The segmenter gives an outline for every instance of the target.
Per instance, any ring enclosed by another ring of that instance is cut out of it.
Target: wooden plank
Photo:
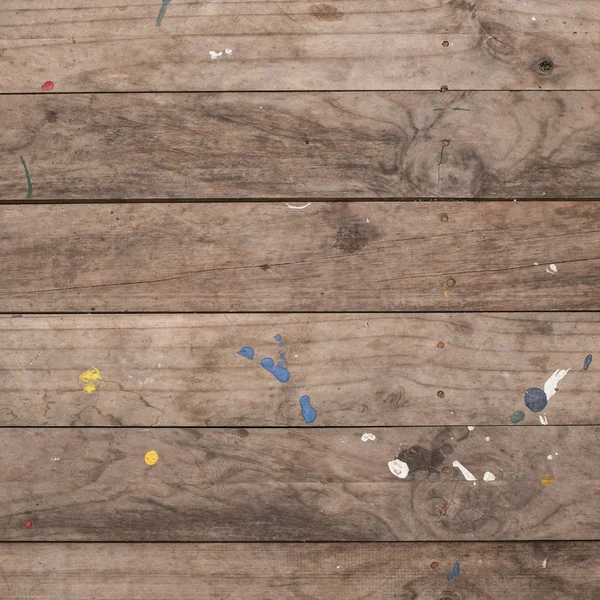
[[[438,89],[444,84],[457,89],[598,89],[600,53],[597,41],[600,30],[600,8],[595,0],[531,0],[525,3],[508,0],[479,0],[475,3],[434,0],[391,2],[386,0],[244,1],[170,2],[158,27],[160,0],[140,0],[127,6],[114,0],[90,5],[86,0],[3,0],[0,20],[3,24],[2,57],[3,65],[0,92],[36,92],[47,79],[55,82],[57,92],[97,91],[204,90]]]
[[[175,597],[181,600],[212,600],[219,597],[234,600],[327,599],[342,598],[365,599],[464,598],[475,594],[479,600],[507,598],[534,600],[596,600],[600,594],[600,544],[596,542],[473,543],[292,544],[71,544],[0,544],[1,563],[0,594],[4,600],[165,600]],[[461,574],[449,581],[445,578],[458,560]]]
[[[543,414],[552,425],[600,424],[600,407],[597,399],[600,377],[595,361],[584,371],[585,356],[600,357],[600,316],[596,313],[456,314],[383,314],[323,315],[314,314],[220,315],[101,315],[0,317],[0,426],[304,426],[298,398],[308,394],[319,411],[314,425],[357,426],[509,425],[516,410],[527,413],[523,424],[538,424],[538,416],[523,405],[526,388],[541,387],[556,369],[572,368],[560,384],[560,393],[551,400]],[[282,384],[259,364],[266,357],[278,358],[285,353],[290,380]],[[88,396],[79,384],[80,373],[97,367],[104,383]],[[256,352],[252,361],[236,353],[247,344]],[[274,336],[281,335],[281,349]]]
[[[599,202],[479,203],[333,203],[314,203],[302,210],[291,210],[286,203],[23,205],[0,207],[2,268],[0,272],[0,300],[3,312],[166,312],[373,311],[598,310],[600,211]]]
[[[363,428],[179,429],[88,429],[4,429],[0,444],[3,467],[0,473],[0,528],[2,541],[342,541],[507,540],[597,540],[599,536],[600,428],[589,426],[563,427],[529,427],[509,426],[468,428],[376,428],[374,441],[362,441]],[[390,473],[388,461],[404,461],[410,471],[404,480]],[[158,454],[158,462],[149,467],[144,460],[150,450]],[[465,480],[458,467],[466,468],[478,481]],[[482,480],[488,471],[496,477],[495,481]]]
[[[148,94],[0,96],[0,121],[9,124],[0,133],[0,200],[64,200],[220,198],[356,198],[403,197],[555,198],[596,197],[600,186],[600,92],[496,93],[381,92],[377,93]],[[33,187],[29,194],[21,157],[28,169]]]

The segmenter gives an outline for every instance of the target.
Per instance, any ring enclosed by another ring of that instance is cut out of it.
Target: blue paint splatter
[[[281,382],[283,383],[287,382],[290,378],[290,374],[288,370],[283,366],[281,360],[276,366],[272,358],[267,357],[262,360],[260,364],[264,368],[268,371]]]
[[[282,359],[284,364],[287,364],[287,359],[284,352],[280,352],[280,355]]]
[[[273,520],[274,523],[277,523],[278,522],[278,518],[276,517],[274,517]]]
[[[526,390],[525,397],[525,404],[528,408],[534,412],[539,412],[543,410],[546,406],[548,401],[546,393],[542,389],[538,388],[530,388]]]
[[[454,566],[453,569],[453,575],[457,577],[460,573],[460,566],[458,561],[456,561]]]
[[[162,0],[162,4],[157,18],[156,25],[158,27],[160,27],[167,10],[167,5],[172,1],[170,0]]]
[[[447,581],[450,581],[453,577],[452,573],[448,573],[446,577]]]
[[[243,346],[237,353],[237,354],[242,356],[251,360],[253,360],[254,356],[254,350],[253,348],[248,346]]]
[[[276,334],[274,337],[275,340],[277,341],[281,341],[282,337],[281,334]]]
[[[341,389],[341,387],[336,388],[338,389],[339,392]]]
[[[592,361],[592,355],[590,354],[588,355],[587,355],[584,361],[584,368],[583,366],[584,371],[587,371]]]
[[[316,410],[310,406],[310,399],[307,395],[300,397],[300,404],[302,408],[301,412],[306,424],[309,424],[315,421],[317,417]]]
[[[283,347],[284,344],[283,343],[279,343],[279,346],[280,348]]]

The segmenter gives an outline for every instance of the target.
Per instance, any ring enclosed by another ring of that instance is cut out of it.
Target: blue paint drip
[[[280,355],[282,359],[284,364],[288,364],[286,363],[288,362],[284,352],[280,352]]]
[[[157,18],[156,25],[158,27],[160,27],[167,10],[167,5],[172,1],[170,0],[162,0],[162,4]]]
[[[283,383],[287,382],[290,378],[290,374],[287,368],[283,367],[282,362],[278,362],[276,366],[272,358],[266,357],[261,362],[261,366],[271,373],[275,377],[281,382]]]
[[[546,393],[542,389],[538,388],[530,388],[526,390],[525,397],[524,401],[526,406],[533,412],[539,412],[543,410],[546,406],[548,401]]]
[[[275,340],[277,341],[281,341],[282,337],[281,334],[276,334],[274,337]]]
[[[449,573],[448,573],[446,577],[447,581],[449,581],[453,578],[453,574],[451,572]]]
[[[253,348],[248,346],[243,346],[237,353],[237,354],[249,359],[252,360],[254,359],[254,350]]]
[[[279,346],[280,348],[284,346],[284,344],[283,343],[279,343]]]
[[[456,561],[454,566],[453,569],[453,575],[457,577],[460,573],[460,566],[458,561]]]
[[[588,354],[590,355],[587,355],[584,361],[584,365],[583,367],[584,371],[587,371],[592,361],[592,354]]]
[[[302,415],[305,421],[305,423],[309,424],[315,421],[317,417],[316,410],[310,406],[310,399],[307,395],[300,397],[300,404],[302,408]]]

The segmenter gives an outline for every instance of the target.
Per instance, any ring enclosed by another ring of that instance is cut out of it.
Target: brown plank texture
[[[600,357],[600,315],[596,313],[501,313],[495,314],[382,314],[150,315],[0,316],[0,426],[304,426],[298,399],[307,394],[319,408],[316,426],[346,426],[509,425],[516,410],[527,413],[523,425],[539,424],[538,415],[524,408],[524,393],[530,387],[541,387],[557,369],[571,369],[542,415],[553,425],[600,424],[600,408],[597,399],[600,377],[596,362],[584,370],[586,356]],[[291,379],[283,384],[259,364],[266,356],[280,361],[283,352]],[[85,393],[86,371],[96,368],[102,380]],[[251,347],[255,354],[251,360],[238,353],[245,346]],[[282,349],[273,336],[281,336]]]
[[[0,96],[0,121],[8,125],[0,132],[0,201],[42,200],[203,199],[437,197],[494,198],[595,198],[600,188],[600,92],[379,92],[364,93],[98,94],[47,96]],[[23,163],[27,166],[32,186],[28,189]]]
[[[165,600],[176,597],[180,600],[243,600],[320,599],[438,600],[442,598],[476,598],[480,600],[511,598],[534,600],[597,600],[600,594],[600,545],[596,542],[532,542],[528,543],[286,544],[67,544],[0,544],[1,563],[0,594],[3,600]],[[448,582],[446,576],[458,560],[461,574]]]
[[[43,81],[53,80],[56,91],[71,92],[99,91],[302,90],[438,89],[444,84],[455,89],[598,89],[600,54],[600,6],[596,0],[528,0],[480,0],[476,2],[445,0],[415,0],[395,2],[384,0],[270,1],[186,2],[165,0],[166,10],[162,11],[160,0],[141,0],[129,5],[113,0],[92,4],[86,0],[3,0],[0,17],[4,29],[0,49],[3,67],[0,92],[39,92]]]
[[[151,429],[6,429],[0,439],[3,468],[0,474],[0,541],[298,541],[597,540],[600,532],[599,508],[600,488],[600,427],[530,427],[509,426],[484,428],[376,428],[374,440],[362,441],[363,428]],[[388,462],[404,463],[409,472],[397,477],[391,471]],[[157,453],[158,461],[149,466],[145,460],[149,451]]]
[[[338,203],[313,203],[298,211],[283,203],[29,205],[0,207],[3,228],[0,249],[4,262],[0,275],[0,300],[3,312],[155,312],[304,311],[599,310],[598,289],[600,270],[600,202],[477,203]]]

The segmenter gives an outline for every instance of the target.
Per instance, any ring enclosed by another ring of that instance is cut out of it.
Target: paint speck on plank
[[[495,475],[492,473],[488,471],[486,471],[483,478],[484,480],[484,481],[488,482],[495,481],[496,479]]]
[[[547,565],[548,560],[549,559],[545,558],[542,563],[542,568],[545,569]]]
[[[469,426],[466,428],[470,431],[473,431],[475,428],[475,426]]]
[[[461,472],[466,480],[469,481],[475,481],[478,479],[467,469],[458,461],[454,461],[453,463],[453,467],[458,468]]]
[[[250,360],[254,360],[254,350],[252,347],[248,346],[243,346],[237,353],[237,354],[246,358]]]
[[[155,465],[158,460],[159,457],[157,452],[153,450],[149,450],[145,455],[144,459],[146,464],[150,466]]]
[[[172,1],[170,0],[162,0],[161,6],[157,17],[156,26],[160,27],[163,20],[165,16],[167,9],[167,5]]]
[[[511,420],[513,424],[516,424],[522,421],[525,417],[525,413],[520,410],[518,410],[512,415]]]
[[[225,49],[225,54],[228,56],[232,56],[233,53],[233,49],[229,48]]]
[[[41,89],[44,91],[52,91],[54,88],[54,82],[50,81],[47,81],[42,84]]]
[[[266,357],[260,363],[262,367],[273,375],[277,379],[282,383],[289,381],[290,377],[290,373],[288,369],[284,367],[280,360],[276,365],[272,358]]]
[[[361,436],[361,440],[364,442],[377,440],[375,435],[371,433],[366,432]]]
[[[485,439],[486,442],[488,442],[492,439],[491,438],[490,436],[486,436]]]
[[[407,463],[397,459],[388,462],[388,467],[391,473],[397,477],[401,479],[405,479],[409,473],[409,467]]]
[[[544,487],[548,487],[554,484],[555,483],[555,479],[553,475],[549,474],[544,474],[541,478],[541,482]]]
[[[95,392],[103,386],[103,380],[100,371],[95,367],[90,369],[83,372],[79,375],[79,384],[85,393],[90,394]]]
[[[584,362],[583,370],[586,371],[588,370],[592,362],[592,354],[588,354],[585,359]]]
[[[546,272],[550,274],[556,274],[558,270],[555,264],[550,264],[548,268],[546,268]]]
[[[548,425],[548,420],[546,415],[545,414],[543,415],[539,415],[539,420],[542,425]]]
[[[533,387],[527,389],[525,393],[524,402],[528,409],[534,412],[540,412],[546,407],[548,399],[546,392],[539,388]]]
[[[558,383],[567,375],[571,368],[566,369],[557,369],[547,380],[544,385],[544,391],[546,395],[548,400],[550,400],[558,390]]]
[[[313,203],[311,202],[307,203],[301,206],[295,206],[290,204],[286,202],[286,206],[291,209],[300,210],[304,209],[311,205]]]
[[[301,413],[303,417],[306,424],[309,424],[315,421],[317,417],[317,413],[315,409],[310,405],[310,397],[305,395],[300,398]]]
[[[219,52],[211,50],[210,52],[209,50],[209,54],[211,58],[211,59],[215,60],[224,54],[223,53],[222,51]]]
[[[550,453],[547,457],[548,460],[553,460],[553,455],[551,454]]]

